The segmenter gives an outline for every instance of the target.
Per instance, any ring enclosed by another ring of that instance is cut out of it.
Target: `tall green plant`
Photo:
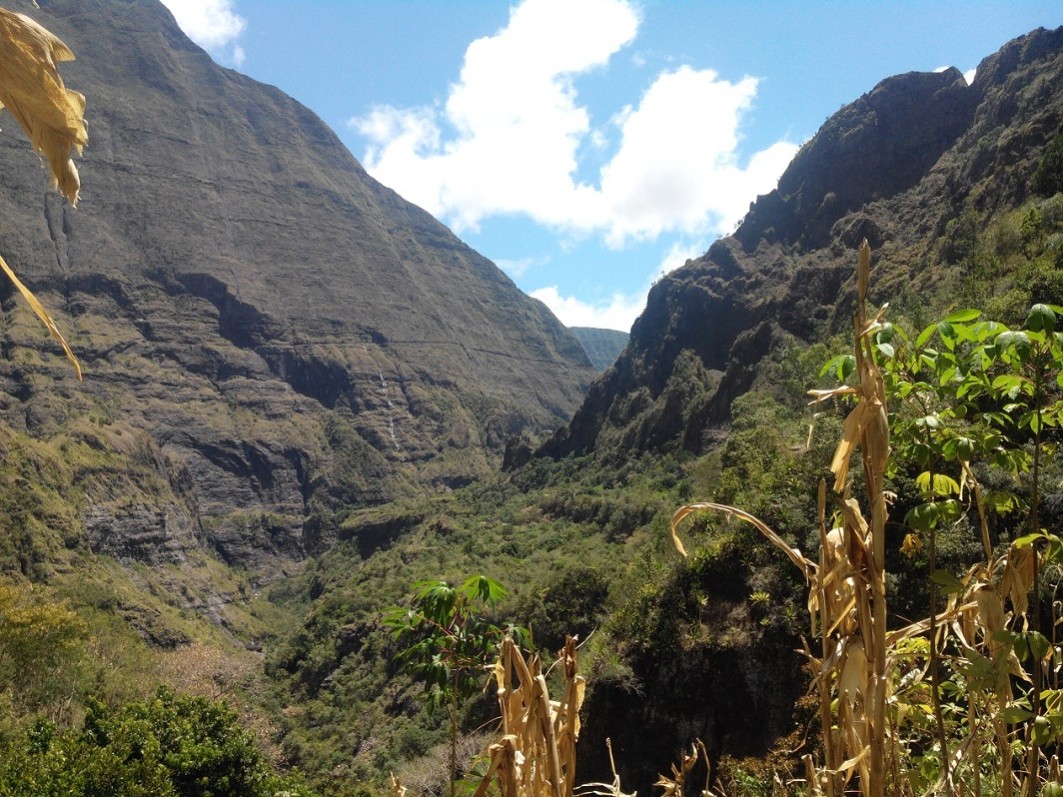
[[[486,611],[504,599],[508,593],[500,583],[483,575],[470,577],[457,587],[440,580],[419,582],[414,585],[417,590],[411,609],[392,608],[385,619],[403,648],[399,656],[403,670],[423,685],[430,706],[446,706],[449,718],[450,738],[450,769],[451,797],[454,797],[457,777],[457,744],[460,707],[483,688],[488,664],[496,657],[499,644],[508,635],[526,639],[526,631],[515,626],[499,627],[488,619]]]

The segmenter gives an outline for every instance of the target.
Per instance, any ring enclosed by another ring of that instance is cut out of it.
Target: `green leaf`
[[[905,523],[912,528],[918,531],[929,531],[936,526],[937,516],[932,503],[923,503],[912,508],[907,514],[905,518]]]
[[[944,320],[950,323],[964,323],[976,320],[982,315],[982,311],[977,309],[961,309],[949,314]]]
[[[506,590],[499,582],[482,575],[476,575],[466,579],[461,588],[461,592],[471,600],[478,599],[487,606],[493,605],[504,599],[507,594]]]
[[[856,370],[856,359],[854,355],[848,354],[842,354],[834,357],[825,364],[821,369],[818,375],[823,376],[833,372],[838,380],[843,382]]]
[[[1013,704],[1006,707],[999,712],[999,718],[1004,722],[1008,724],[1014,724],[1023,722],[1033,717],[1033,712],[1016,704]]]
[[[930,472],[925,471],[916,478],[916,484],[919,490],[926,494],[931,494],[937,496],[959,495],[960,491],[960,487],[956,480],[944,474],[935,473],[933,477],[933,485],[931,485]]]
[[[946,320],[938,323],[937,330],[942,339],[946,344],[950,348],[949,341],[954,341],[957,336],[952,324]]]
[[[1017,397],[1023,386],[1023,378],[1014,374],[1002,374],[993,379],[992,388],[1000,395],[1013,399]]]
[[[1051,647],[1050,641],[1042,633],[1035,631],[1016,633],[1014,642],[1016,654],[1021,660],[1030,659],[1038,662],[1044,659]]]
[[[937,324],[931,324],[924,329],[918,336],[914,344],[915,349],[921,349],[929,342],[937,328]]]
[[[1032,349],[1029,336],[1025,332],[1008,330],[997,336],[996,343],[997,350],[1000,354],[1004,354],[1010,350],[1014,350],[1015,354],[1024,362],[1028,360],[1032,352]]]
[[[1043,304],[1036,304],[1031,307],[1024,323],[1024,328],[1034,332],[1046,332],[1050,333],[1054,331],[1056,326],[1056,315],[1050,306]]]
[[[1045,716],[1036,716],[1033,720],[1033,725],[1031,739],[1034,744],[1039,746],[1043,746],[1049,743],[1052,739],[1054,735],[1050,721]]]
[[[937,569],[930,573],[930,580],[935,584],[941,587],[948,593],[959,593],[963,591],[965,586],[961,580],[951,573],[945,570]]]
[[[1036,543],[1046,538],[1045,532],[1035,532],[1020,537],[1013,541],[1013,547],[1020,548],[1027,547]]]

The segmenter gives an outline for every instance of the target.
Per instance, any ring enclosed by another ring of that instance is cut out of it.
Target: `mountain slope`
[[[586,327],[569,327],[570,331],[578,338],[596,370],[600,372],[607,370],[614,363],[626,344],[629,337],[628,333],[615,330]]]
[[[598,450],[602,454],[669,449],[704,451],[727,423],[731,401],[751,387],[767,354],[793,339],[809,341],[846,329],[852,310],[852,253],[865,237],[875,250],[877,299],[943,305],[957,298],[947,293],[963,275],[962,239],[986,228],[993,217],[1019,206],[1029,195],[1032,178],[1044,152],[1063,121],[1063,30],[1036,30],[983,60],[970,87],[955,68],[938,73],[911,73],[890,78],[831,117],[797,155],[772,193],[758,198],[735,233],[714,243],[705,255],[666,276],[651,290],[646,310],[635,322],[628,347],[611,371],[594,384],[575,418],[541,449],[552,457]],[[950,271],[928,268],[941,258],[953,262]]]
[[[524,432],[542,434],[567,419],[594,373],[579,343],[542,304],[523,295],[504,274],[430,217],[369,177],[320,119],[280,91],[218,66],[181,32],[158,0],[52,0],[9,4],[56,32],[78,56],[62,70],[68,85],[87,95],[90,143],[80,164],[83,200],[75,211],[49,191],[25,140],[10,125],[0,137],[0,250],[54,312],[86,368],[86,383],[78,386],[7,285],[3,289],[0,417],[14,429],[46,440],[96,426],[104,446],[116,444],[115,423],[137,438],[141,458],[154,463],[159,483],[131,499],[115,500],[105,478],[82,497],[85,531],[94,548],[126,558],[173,562],[180,551],[206,542],[230,563],[256,568],[301,557],[334,529],[341,506],[377,503],[400,493],[464,483],[491,468],[508,437]],[[159,545],[137,547],[121,529],[153,533]]]

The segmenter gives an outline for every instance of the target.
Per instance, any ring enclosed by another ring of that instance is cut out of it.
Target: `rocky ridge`
[[[1031,180],[1046,147],[1063,124],[1063,29],[1038,30],[1013,41],[981,62],[971,86],[956,69],[892,76],[833,115],[801,149],[772,192],[756,199],[736,233],[716,241],[706,254],[664,277],[651,290],[646,309],[633,326],[629,343],[613,368],[593,384],[579,412],[539,452],[552,457],[595,451],[616,457],[654,450],[705,451],[726,428],[731,402],[753,385],[765,356],[789,340],[813,341],[848,327],[851,318],[853,253],[865,237],[874,249],[876,295],[894,299],[907,293],[932,294],[936,277],[926,270],[966,214],[980,219],[1021,204],[1029,195]]]

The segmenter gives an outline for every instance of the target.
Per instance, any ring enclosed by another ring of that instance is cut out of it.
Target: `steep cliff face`
[[[952,222],[971,212],[979,217],[1019,206],[1029,195],[1031,179],[1045,148],[1063,123],[1063,28],[1052,31],[1039,30],[1010,43],[981,63],[972,86],[953,68],[940,73],[911,73],[887,79],[831,117],[795,158],[772,193],[758,198],[735,234],[716,241],[706,254],[663,278],[651,291],[646,310],[633,326],[629,344],[613,368],[595,383],[574,419],[541,449],[554,458],[576,452],[669,449],[704,450],[727,420],[731,401],[752,386],[758,363],[777,343],[791,337],[806,341],[849,325],[853,252],[865,237],[875,250],[877,294],[885,298],[909,291],[933,293],[935,277],[924,267],[937,253]]]
[[[95,548],[140,561],[177,561],[189,545],[208,543],[228,562],[254,568],[301,556],[331,530],[331,513],[343,504],[370,504],[412,489],[437,489],[466,482],[492,466],[509,436],[555,429],[576,407],[594,373],[578,341],[538,302],[523,295],[504,274],[425,213],[371,179],[321,120],[280,91],[218,66],[187,39],[158,0],[41,0],[39,10],[22,0],[7,5],[36,19],[60,36],[79,58],[62,69],[68,85],[87,95],[90,144],[80,162],[83,202],[74,210],[50,192],[25,139],[9,124],[0,137],[0,250],[54,313],[85,366],[86,380],[79,386],[8,285],[1,288],[0,418],[15,430],[48,440],[76,433],[87,418],[99,429],[116,422],[139,433],[159,481],[136,507],[109,493],[107,479],[93,479],[83,506],[85,535]]]

